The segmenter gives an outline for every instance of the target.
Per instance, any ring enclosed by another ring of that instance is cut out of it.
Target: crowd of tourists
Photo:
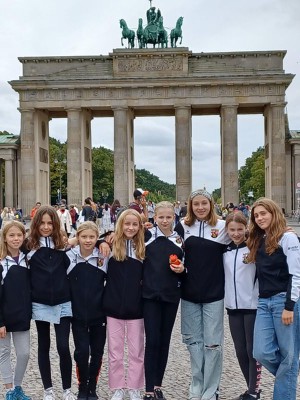
[[[30,229],[27,233],[23,223],[14,218],[3,225],[0,244],[0,370],[5,388],[5,400],[30,400],[21,387],[30,354],[30,321],[35,320],[38,339],[38,364],[44,390],[43,400],[56,400],[52,379],[50,349],[50,325],[54,326],[64,400],[98,400],[97,387],[103,385],[99,378],[106,341],[108,357],[108,384],[111,391],[111,400],[121,400],[128,396],[132,400],[164,400],[163,378],[167,367],[170,341],[179,303],[181,307],[181,329],[182,339],[190,354],[191,377],[188,400],[217,400],[219,396],[223,354],[224,328],[224,308],[228,312],[229,325],[238,362],[245,380],[245,392],[237,395],[236,400],[249,400],[260,399],[261,393],[262,365],[274,376],[273,400],[296,400],[300,344],[299,298],[300,292],[300,249],[298,237],[287,225],[282,211],[275,202],[267,198],[258,199],[249,210],[243,203],[236,208],[231,202],[226,206],[227,216],[219,215],[211,194],[204,189],[195,190],[190,195],[185,205],[164,201],[154,204],[146,199],[148,192],[137,188],[133,194],[133,202],[123,207],[116,199],[112,205],[97,206],[89,197],[80,211],[74,204],[67,206],[63,200],[58,207],[36,204],[32,211]],[[71,329],[75,348],[74,357],[78,382],[78,392],[76,396],[71,390],[72,362],[69,345],[69,337]],[[11,347],[15,346],[16,358],[13,373]],[[125,362],[125,346],[129,352]]]

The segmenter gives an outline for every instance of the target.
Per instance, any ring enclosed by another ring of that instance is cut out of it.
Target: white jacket
[[[227,247],[223,257],[225,276],[225,307],[230,310],[243,309],[257,309],[258,297],[258,283],[255,264],[251,263],[247,263],[247,257],[249,250],[244,242],[237,246],[232,242]]]

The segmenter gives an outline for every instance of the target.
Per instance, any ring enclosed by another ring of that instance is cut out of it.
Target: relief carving
[[[137,60],[133,59],[129,60],[118,60],[118,72],[124,73],[127,72],[133,72],[166,71],[183,71],[183,59],[162,59],[154,58],[152,59],[141,59]]]

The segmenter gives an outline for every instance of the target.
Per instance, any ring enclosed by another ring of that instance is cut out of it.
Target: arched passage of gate
[[[130,201],[134,187],[134,120],[136,116],[175,116],[176,187],[178,200],[185,201],[192,188],[192,154],[191,143],[192,128],[191,119],[193,115],[220,115],[222,197],[224,204],[228,201],[238,202],[237,149],[237,114],[261,113],[265,119],[266,173],[266,195],[278,202],[282,207],[287,208],[287,174],[285,150],[285,90],[293,80],[293,75],[286,73],[283,68],[284,51],[235,52],[227,53],[193,53],[186,47],[170,49],[117,49],[105,56],[55,57],[34,57],[18,58],[23,65],[23,77],[10,83],[19,94],[21,118],[21,158],[20,195],[23,208],[27,209],[38,200],[49,202],[49,172],[48,123],[51,118],[67,117],[68,197],[70,202],[81,204],[86,196],[91,195],[92,181],[91,156],[91,121],[93,117],[110,116],[114,118],[114,139],[115,197],[125,204]]]

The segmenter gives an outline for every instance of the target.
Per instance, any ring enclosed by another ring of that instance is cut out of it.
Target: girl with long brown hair
[[[266,198],[260,198],[253,204],[251,212],[249,239],[247,243],[250,251],[248,260],[256,264],[259,287],[259,295],[257,315],[255,323],[254,336],[254,348],[253,355],[275,378],[273,400],[296,400],[296,394],[299,365],[299,307],[300,283],[300,250],[299,241],[295,233],[287,231],[285,218],[280,208],[273,200]]]

